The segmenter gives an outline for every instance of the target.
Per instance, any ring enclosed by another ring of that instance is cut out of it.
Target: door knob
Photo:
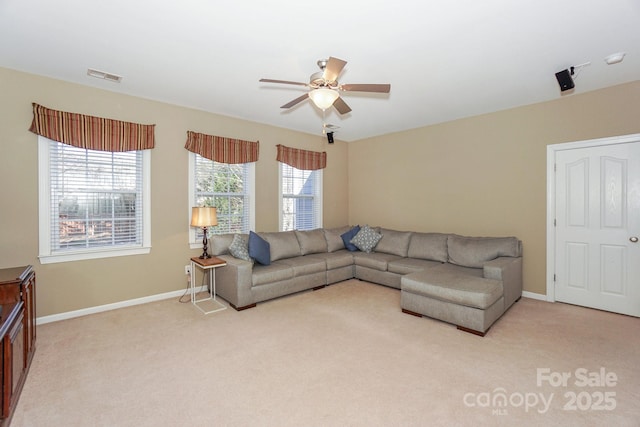
[[[638,241],[638,237],[634,237],[636,236],[632,237],[629,240],[633,243],[637,243]]]

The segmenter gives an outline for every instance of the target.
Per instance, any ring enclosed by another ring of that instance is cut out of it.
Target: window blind
[[[54,141],[49,141],[50,154],[49,158],[51,195],[50,200],[50,247],[52,253],[68,251],[101,248],[141,247],[143,243],[142,151],[119,152],[97,151],[75,147]]]
[[[281,227],[283,231],[296,230],[308,230],[318,228],[322,226],[322,170],[301,170],[284,163],[280,163],[281,167],[281,186],[282,196]]]

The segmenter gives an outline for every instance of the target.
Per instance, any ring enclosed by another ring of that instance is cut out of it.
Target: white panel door
[[[626,143],[562,150],[556,151],[556,182],[555,191],[556,221],[555,300],[640,317],[640,214],[640,141]]]

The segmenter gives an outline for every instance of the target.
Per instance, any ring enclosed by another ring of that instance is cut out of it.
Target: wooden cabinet
[[[0,427],[5,427],[10,423],[13,412],[16,406],[30,366],[35,351],[36,335],[35,308],[35,298],[36,286],[35,273],[31,266],[4,269],[0,269],[0,350],[2,366],[0,371]]]
[[[21,282],[21,300],[24,305],[24,325],[25,329],[24,333],[25,337],[25,368],[30,365],[35,352],[36,328],[35,282],[35,273],[31,270],[30,274],[28,274],[24,281]]]
[[[6,330],[2,336],[3,370],[2,399],[2,424],[6,425],[6,420],[10,420],[10,416],[15,408],[25,376],[24,341],[23,304],[20,302],[7,305],[3,305],[3,314],[5,308],[10,310],[6,322]]]

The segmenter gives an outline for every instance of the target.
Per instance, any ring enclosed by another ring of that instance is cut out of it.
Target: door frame
[[[640,133],[626,135],[594,139],[565,143],[547,145],[547,236],[546,287],[546,300],[550,302],[555,302],[555,279],[554,281],[556,256],[555,239],[556,236],[554,223],[556,206],[555,205],[556,191],[555,161],[556,153],[559,151],[611,145],[636,142],[640,142]]]

